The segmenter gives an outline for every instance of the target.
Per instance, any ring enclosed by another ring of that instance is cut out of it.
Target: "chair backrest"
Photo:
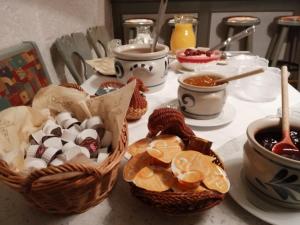
[[[51,83],[49,78],[48,73],[37,46],[34,42],[23,42],[23,43],[1,50],[0,51],[0,111],[11,106],[25,105],[29,105],[35,94],[40,88],[46,86]]]
[[[108,52],[108,43],[112,38],[107,29],[103,26],[95,26],[97,27],[92,27],[87,30],[87,37],[90,44],[95,51],[96,54],[98,58],[106,57]]]
[[[85,60],[89,60],[92,59],[92,55],[90,47],[86,38],[83,33],[73,33],[70,35],[66,35],[61,37],[56,40],[54,44],[61,57],[75,80],[78,84],[82,83],[93,74],[95,73],[89,65],[85,63]]]

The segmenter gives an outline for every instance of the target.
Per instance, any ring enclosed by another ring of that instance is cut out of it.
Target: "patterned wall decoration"
[[[4,109],[11,106],[24,105],[29,105],[33,97],[38,90],[42,87],[47,86],[50,82],[47,76],[39,59],[36,49],[32,48],[33,49],[28,50],[7,58],[0,60],[0,110]]]

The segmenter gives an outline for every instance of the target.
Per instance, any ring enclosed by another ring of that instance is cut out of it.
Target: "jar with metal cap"
[[[152,39],[151,35],[150,26],[140,26],[136,27],[136,37],[135,39],[131,39],[129,40],[129,44],[150,44],[152,43]]]
[[[151,35],[151,27],[152,29],[154,23],[152,19],[126,19],[123,24],[124,32],[124,39],[125,43],[133,43],[146,44],[151,43],[152,40]]]

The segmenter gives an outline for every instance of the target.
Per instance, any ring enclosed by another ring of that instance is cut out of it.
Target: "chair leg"
[[[253,52],[253,34],[252,34],[247,37],[246,48],[247,51]]]
[[[297,85],[297,89],[300,93],[300,61],[298,64],[298,77],[297,80],[298,78]]]
[[[289,62],[296,62],[297,53],[298,45],[297,30],[295,29],[291,29],[290,33],[292,38],[290,47],[289,56]]]
[[[128,44],[129,40],[129,30],[130,28],[124,26],[123,28],[124,34],[123,32],[124,38],[124,44]]]
[[[228,31],[226,39],[227,38],[231,36],[233,36],[234,32],[234,28],[230,26],[229,28],[228,26]],[[225,47],[225,51],[229,51],[230,49],[230,44]]]
[[[273,52],[276,45],[275,45],[277,41],[278,37],[278,33],[276,32],[274,36],[272,38],[267,51],[266,55],[266,59],[271,60],[271,56]]]
[[[285,41],[286,40],[289,28],[285,26],[283,26],[281,30],[280,34],[278,38],[277,45],[276,43],[274,51],[271,57],[272,61],[271,66],[274,67],[276,66],[278,61],[279,55],[281,51],[283,44]]]

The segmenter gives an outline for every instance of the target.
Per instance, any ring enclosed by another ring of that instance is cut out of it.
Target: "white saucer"
[[[229,193],[234,200],[243,208],[260,219],[272,224],[279,225],[285,224],[288,225],[299,225],[300,217],[300,211],[281,207],[271,204],[267,202],[262,199],[250,189],[246,182],[242,172],[243,164],[242,151],[243,153],[243,146],[246,140],[246,136],[244,134],[243,136],[236,138],[220,147],[217,152],[224,156],[223,159],[224,159],[225,169],[229,178],[231,185]],[[232,153],[231,155],[227,153]]]
[[[187,69],[181,65],[177,60],[175,63],[174,61],[173,67],[175,71],[181,73],[186,73],[184,74],[189,73],[195,73],[195,71],[193,70]]]
[[[223,111],[217,116],[213,118],[209,119],[196,119],[190,118],[185,116],[185,121],[187,125],[194,127],[213,127],[225,125],[233,121],[234,117],[235,117],[236,111],[233,105],[227,102],[223,108]],[[165,107],[167,107],[179,109],[179,104],[177,99],[175,99],[163,105]]]

